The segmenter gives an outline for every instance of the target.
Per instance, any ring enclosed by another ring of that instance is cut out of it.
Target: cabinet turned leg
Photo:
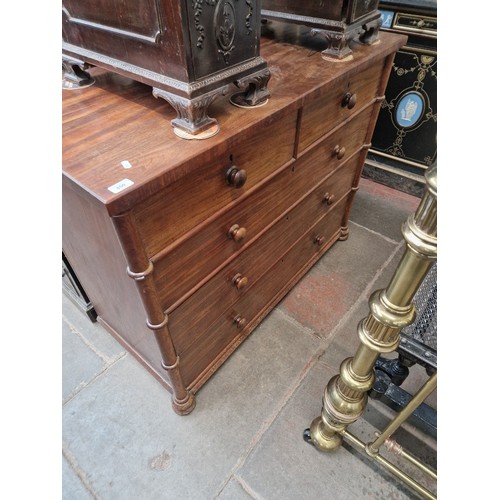
[[[231,103],[239,107],[249,108],[261,106],[267,103],[270,93],[267,86],[271,76],[270,69],[266,68],[257,72],[240,79],[235,82],[236,86],[244,91],[233,94],[230,99]]]
[[[84,70],[87,68],[87,64],[82,61],[71,58],[63,58],[62,63],[62,87],[65,89],[76,89],[88,87],[95,83],[95,79],[87,72]]]
[[[156,98],[160,97],[167,101],[176,111],[177,117],[171,122],[174,129],[174,133],[180,137],[186,139],[205,139],[213,136],[218,133],[220,129],[217,120],[208,116],[208,109],[217,96],[227,94],[229,84],[195,98],[189,99],[158,88],[153,88],[153,94]]]

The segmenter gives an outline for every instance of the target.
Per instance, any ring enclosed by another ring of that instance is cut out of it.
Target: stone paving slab
[[[67,460],[63,456],[62,463],[62,500],[93,500],[95,497],[87,490],[82,482],[70,465]]]
[[[98,324],[94,324],[68,299],[63,297],[63,397],[66,402],[62,410],[63,470],[63,500],[100,500],[201,499],[261,500],[328,499],[414,499],[413,493],[357,451],[346,445],[334,455],[322,453],[303,441],[302,432],[319,413],[325,385],[343,360],[357,344],[356,324],[367,312],[367,298],[370,290],[387,286],[385,280],[392,271],[401,248],[400,225],[418,204],[418,199],[362,179],[351,215],[350,236],[346,242],[338,242],[236,351],[197,394],[197,406],[192,414],[180,418],[170,407],[170,394]],[[387,422],[386,408],[373,403],[356,426],[362,436]],[[403,430],[402,439],[411,440],[415,435],[411,428]]]
[[[327,338],[341,319],[349,310],[380,268],[395,249],[396,243],[357,225],[351,225],[349,240],[337,242],[288,294],[278,307],[302,324],[312,329],[322,338]]]
[[[222,491],[217,497],[217,500],[255,500],[256,495],[247,491],[245,489],[239,481],[233,478]]]
[[[296,500],[307,498],[322,500],[381,499],[416,499],[415,495],[404,486],[394,481],[388,473],[369,460],[363,458],[363,454],[349,446],[343,446],[333,453],[323,453],[304,441],[301,434],[320,413],[323,390],[331,376],[330,368],[318,362],[312,368],[303,382],[251,453],[245,462],[236,473],[256,493],[257,497],[267,500]],[[360,422],[364,427],[370,424]]]
[[[63,292],[62,296],[63,312],[63,317],[96,352],[102,357],[108,361],[115,359],[123,355],[126,351],[107,331],[100,326],[98,322],[92,322]]]
[[[280,408],[282,401],[298,382],[302,370],[316,352],[319,340],[278,311],[266,319],[198,393],[197,406],[192,414],[181,418],[170,409],[170,394],[130,355],[122,357],[63,407],[63,441],[65,450],[74,457],[76,465],[86,476],[92,489],[100,499],[174,498],[191,500],[213,498],[224,489],[231,478],[231,471],[252,446]]]
[[[394,246],[391,253],[386,254],[386,260],[372,277],[372,279],[361,293],[356,296],[354,301],[350,305],[350,310],[337,325],[332,334],[332,341],[320,359],[325,363],[332,366],[333,361],[337,356],[337,352],[340,351],[347,355],[353,356],[359,344],[359,338],[357,332],[358,323],[369,314],[369,299],[372,293],[387,286],[404,252],[404,248],[401,244],[397,246]]]
[[[401,227],[402,223],[414,212],[421,199],[388,187],[362,178],[358,192],[356,193],[350,215],[350,220],[389,238],[398,242],[402,240]]]
[[[75,332],[67,321],[62,320],[62,368],[63,372],[62,383],[62,395],[63,401],[67,399],[87,384],[99,373],[103,370],[106,365],[106,361],[101,357],[85,343],[83,339]]]

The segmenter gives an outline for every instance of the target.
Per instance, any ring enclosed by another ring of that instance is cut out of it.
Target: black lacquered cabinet
[[[408,34],[408,42],[396,54],[382,105],[372,139],[372,144],[366,159],[363,175],[400,190],[421,197],[425,186],[425,172],[437,159],[437,0],[385,0],[378,5],[382,15],[382,31]]]

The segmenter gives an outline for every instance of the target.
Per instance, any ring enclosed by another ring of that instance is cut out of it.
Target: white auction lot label
[[[134,184],[134,182],[128,179],[124,179],[109,187],[108,186],[108,190],[115,194],[120,192],[127,188],[128,187]]]

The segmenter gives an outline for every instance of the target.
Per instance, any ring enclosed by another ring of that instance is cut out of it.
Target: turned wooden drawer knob
[[[225,178],[226,178],[226,183],[231,186],[237,188],[241,188],[245,183],[247,179],[247,172],[243,169],[239,169],[233,165],[227,170]]]
[[[248,283],[248,278],[238,273],[233,277],[232,282],[235,287],[239,290],[243,289]]]
[[[325,241],[325,237],[323,236],[319,236],[319,235],[315,238],[314,242],[316,245],[321,246],[323,245]]]
[[[323,199],[324,201],[327,205],[332,205],[334,201],[335,197],[333,194],[329,194],[328,191],[327,194],[326,192]]]
[[[246,236],[247,232],[245,228],[241,227],[237,224],[234,225],[230,227],[228,234],[229,238],[235,240],[233,241],[239,242],[243,240]]]
[[[356,105],[357,101],[357,96],[354,92],[354,94],[347,92],[344,97],[342,101],[342,107],[346,107],[349,109],[351,109]]]
[[[233,318],[233,321],[236,325],[238,329],[242,329],[246,326],[247,322],[247,320],[243,317],[241,315],[237,315],[237,316]]]
[[[332,157],[335,157],[340,160],[341,159],[345,156],[346,151],[345,147],[341,147],[338,145],[336,145],[332,152]]]

